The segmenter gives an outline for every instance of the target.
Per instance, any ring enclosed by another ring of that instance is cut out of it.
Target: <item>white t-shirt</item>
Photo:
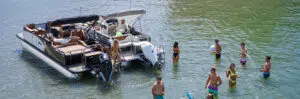
[[[125,33],[127,29],[127,28],[126,24],[119,24],[117,28],[117,31],[123,33]]]

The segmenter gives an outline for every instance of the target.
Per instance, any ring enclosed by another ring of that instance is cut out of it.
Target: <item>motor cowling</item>
[[[101,74],[102,79],[106,82],[110,81],[111,77],[112,69],[112,63],[110,59],[109,58],[109,57],[107,53],[103,53],[99,55],[100,64],[99,71],[100,69],[99,74],[100,76]]]

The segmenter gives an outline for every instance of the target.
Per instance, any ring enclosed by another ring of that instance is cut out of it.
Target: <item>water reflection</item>
[[[178,78],[178,68],[180,63],[176,63],[178,64],[174,64],[173,67],[173,78],[176,79]]]

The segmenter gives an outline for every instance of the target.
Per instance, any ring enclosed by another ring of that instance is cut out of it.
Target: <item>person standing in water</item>
[[[120,67],[116,67],[117,60],[121,59],[120,58],[120,51],[119,44],[117,40],[114,40],[114,42],[112,48],[111,56],[113,60],[113,70],[116,71],[120,71]]]
[[[240,63],[243,65],[245,65],[247,61],[246,56],[247,58],[247,49],[245,47],[245,43],[242,42],[241,45],[241,51],[240,55],[241,55]]]
[[[235,65],[233,62],[230,66],[229,70],[226,72],[226,77],[229,78],[229,87],[231,88],[235,88],[236,86],[236,79],[240,77],[241,76],[238,76],[235,70]]]
[[[175,40],[173,47],[173,58],[172,56],[173,60],[173,64],[177,64],[178,63],[180,50],[178,46],[178,42],[176,41]]]
[[[164,99],[165,90],[163,81],[162,81],[161,77],[156,77],[156,80],[152,86],[152,91],[153,99]]]
[[[263,72],[263,76],[264,78],[268,78],[270,75],[271,64],[270,60],[271,62],[271,57],[270,56],[266,56],[266,61],[263,68],[260,70]]]
[[[221,51],[222,49],[220,44],[219,46],[219,40],[216,39],[215,42],[215,51],[216,59],[220,59],[221,55]]]
[[[206,89],[208,84],[209,84],[208,89],[208,93],[212,93],[214,97],[216,97],[217,99],[218,95],[218,85],[219,87],[222,83],[222,81],[220,77],[216,72],[216,70],[213,66],[210,71],[211,73],[211,75],[210,73],[206,83],[205,88]]]

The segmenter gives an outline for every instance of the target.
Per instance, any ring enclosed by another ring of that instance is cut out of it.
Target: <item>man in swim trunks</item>
[[[173,60],[173,64],[177,64],[178,63],[180,50],[178,46],[178,42],[174,42],[173,49],[173,58],[172,56]]]
[[[165,89],[164,88],[164,84],[162,80],[161,81],[161,77],[156,77],[156,81],[152,86],[152,91],[153,99],[164,99]]]
[[[205,88],[206,89],[208,84],[209,84],[208,88],[208,92],[213,94],[213,95],[216,99],[218,95],[218,85],[219,87],[222,83],[222,81],[220,77],[216,72],[216,70],[213,66],[210,71],[211,71],[211,75],[210,73],[206,83]]]
[[[226,72],[226,77],[229,78],[229,87],[231,88],[235,88],[236,86],[236,78],[239,78],[241,76],[238,76],[235,70],[235,65],[233,62],[230,66],[229,70]]]
[[[220,45],[219,44],[219,40],[216,39],[215,42],[215,51],[216,59],[220,59],[221,55],[221,51],[222,49]]]
[[[270,76],[271,62],[270,63],[271,57],[270,56],[266,56],[266,61],[263,68],[261,70],[263,73],[264,78],[268,78]]]
[[[240,63],[243,65],[245,65],[247,60],[246,61],[247,53],[247,49],[245,47],[245,43],[242,42],[241,45],[241,51],[240,55],[241,55]]]

